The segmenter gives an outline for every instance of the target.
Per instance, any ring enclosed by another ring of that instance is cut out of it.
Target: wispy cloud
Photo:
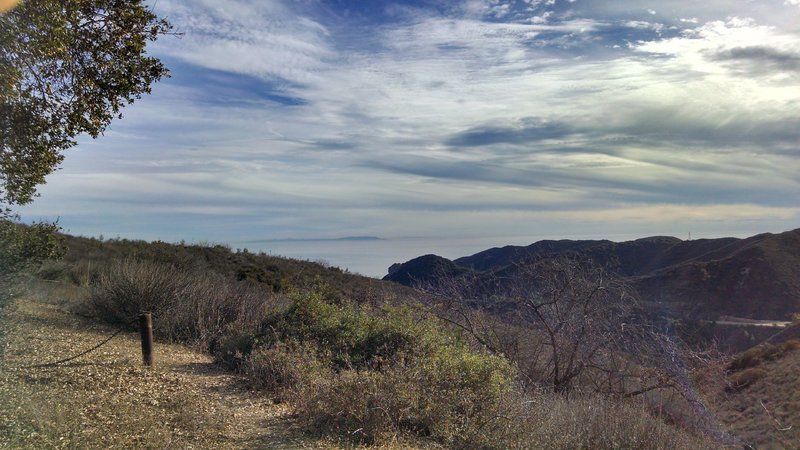
[[[58,215],[77,228],[113,234],[115,225],[145,236],[182,236],[177,224],[185,224],[198,239],[225,240],[244,232],[249,239],[358,235],[451,235],[452,226],[474,237],[481,233],[518,235],[579,228],[582,221],[596,221],[598,236],[635,221],[643,235],[706,220],[708,214],[752,230],[754,221],[775,230],[797,224],[800,160],[800,39],[797,2],[631,2],[572,2],[567,0],[414,2],[412,6],[390,2],[336,3],[231,0],[227,2],[159,0],[155,11],[173,21],[183,38],[162,38],[153,51],[171,66],[174,76],[137,105],[100,140],[82,142],[28,213]]]

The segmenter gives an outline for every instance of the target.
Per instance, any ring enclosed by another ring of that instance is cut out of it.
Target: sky
[[[389,264],[430,252],[458,258],[503,243],[523,245],[542,239],[582,238],[624,240],[654,235],[701,238],[779,232],[800,226],[800,0],[661,0],[657,1],[519,0],[385,1],[305,0],[160,0],[149,3],[156,14],[171,21],[181,36],[163,36],[149,48],[173,73],[135,104],[98,139],[82,138],[40,190],[42,196],[20,211],[25,220],[56,219],[71,234],[153,240],[220,243],[328,262],[371,276],[384,275]],[[331,241],[349,236],[376,236],[384,241]]]

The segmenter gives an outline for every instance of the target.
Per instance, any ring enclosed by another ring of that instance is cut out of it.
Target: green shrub
[[[514,373],[509,363],[501,357],[472,352],[458,336],[438,326],[434,319],[407,308],[386,308],[376,311],[359,308],[339,299],[330,299],[318,291],[307,295],[297,296],[287,308],[269,317],[262,325],[261,335],[255,337],[264,343],[252,348],[248,357],[250,372],[256,383],[274,391],[282,388],[295,406],[300,420],[310,430],[337,434],[364,443],[379,442],[402,433],[429,436],[440,442],[458,447],[487,445],[503,399],[510,391]]]
[[[8,220],[7,211],[0,210],[0,275],[7,275],[27,267],[41,263],[43,260],[51,258],[57,259],[63,256],[65,251],[62,240],[57,233],[59,229],[57,224],[44,222],[25,225]]]
[[[409,308],[385,308],[380,311],[365,311],[347,302],[334,298],[342,304],[335,304],[318,291],[296,295],[291,305],[286,309],[269,317],[262,326],[265,339],[272,343],[290,340],[314,343],[318,348],[330,352],[335,369],[360,368],[376,368],[402,351],[406,353],[429,352],[439,345],[446,345],[456,337],[440,332],[435,332],[430,323],[420,323],[414,319],[412,312]]]
[[[236,280],[241,281],[248,280],[269,285],[274,292],[280,292],[284,287],[280,269],[274,265],[268,265],[265,267],[259,267],[255,265],[242,265],[236,271]]]
[[[433,354],[415,360],[412,364],[398,366],[390,374],[395,387],[394,394],[403,401],[400,406],[409,406],[399,420],[406,426],[418,433],[429,434],[446,444],[457,447],[486,446],[497,438],[495,428],[501,424],[498,419],[503,400],[511,391],[511,383],[514,373],[509,363],[501,357],[473,353],[464,345],[453,345],[440,348]]]

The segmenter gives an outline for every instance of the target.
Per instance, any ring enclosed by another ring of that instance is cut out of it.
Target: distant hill
[[[470,270],[445,258],[433,254],[429,254],[412,259],[402,264],[394,264],[389,269],[389,275],[383,279],[394,281],[407,286],[415,286],[444,277],[458,276],[468,272]]]
[[[762,234],[743,239],[733,238],[682,240],[672,237],[651,237],[618,243],[605,240],[545,240],[526,246],[510,246],[490,249],[451,261],[435,255],[428,255],[392,266],[384,279],[408,285],[421,281],[430,281],[440,276],[470,272],[487,277],[512,270],[514,266],[529,260],[570,255],[588,258],[626,278],[635,286],[645,300],[664,303],[678,310],[711,319],[724,315],[755,319],[788,320],[792,314],[800,312],[800,229],[777,234]]]

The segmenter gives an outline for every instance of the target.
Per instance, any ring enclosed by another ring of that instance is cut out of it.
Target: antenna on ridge
[[[691,241],[691,233],[689,230],[688,235],[688,239],[686,240]]]

